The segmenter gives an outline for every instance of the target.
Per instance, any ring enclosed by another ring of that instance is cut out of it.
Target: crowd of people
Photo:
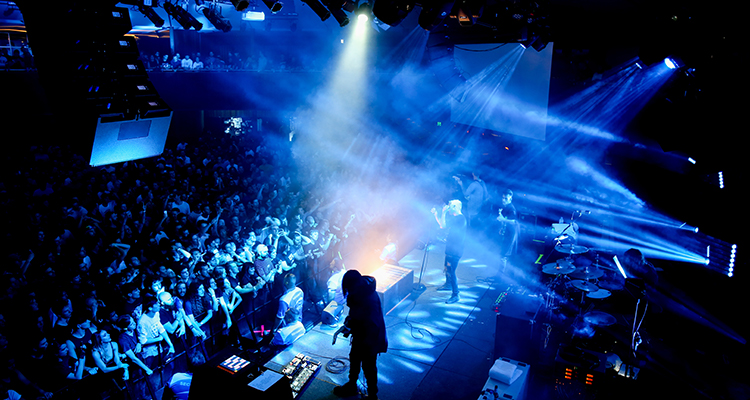
[[[190,352],[201,352],[207,358],[222,346],[254,339],[253,330],[281,328],[276,316],[280,297],[289,291],[288,276],[292,274],[311,310],[323,303],[328,293],[326,282],[336,270],[334,260],[351,251],[368,222],[354,206],[301,179],[288,141],[247,135],[205,134],[193,142],[168,146],[162,156],[101,167],[89,167],[85,158],[66,147],[34,147],[29,153],[4,155],[7,164],[0,188],[3,218],[6,223],[0,298],[0,395],[5,396],[73,398],[130,392],[131,398],[148,398],[175,374],[186,370]]]
[[[140,59],[148,71],[162,71],[166,72],[187,71],[294,71],[305,69],[295,56],[278,55],[278,58],[270,58],[260,52],[256,58],[246,54],[244,57],[237,52],[228,52],[222,56],[211,51],[206,55],[199,52],[192,52],[188,54],[177,52],[171,54],[162,54],[158,50],[152,54],[141,52]]]
[[[33,56],[30,47],[25,45],[20,48],[0,48],[0,70],[27,70],[35,68]]]
[[[222,56],[211,51],[206,56],[197,51],[189,54],[182,54],[178,52],[171,54],[162,54],[157,51],[152,54],[141,53],[139,58],[148,71],[162,71],[166,72],[189,71],[274,71],[278,72],[308,70],[310,66],[304,66],[296,57],[281,55],[277,57],[268,57],[261,52],[256,58],[248,55],[243,57],[237,52],[228,52]],[[27,70],[35,68],[35,62],[30,47],[25,46],[22,48],[0,49],[0,70]]]

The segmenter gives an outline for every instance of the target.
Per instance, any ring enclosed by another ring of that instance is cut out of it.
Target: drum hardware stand
[[[642,341],[639,331],[646,314],[648,306],[648,302],[646,302],[640,321],[638,321],[638,311],[640,303],[640,299],[638,299],[636,305],[635,313],[634,317],[632,333],[631,342],[631,349],[635,358],[637,350]]]
[[[553,249],[560,245],[563,240],[569,236],[565,232],[573,227],[573,225],[576,219],[576,213],[580,217],[584,214],[590,214],[590,211],[584,211],[576,210],[571,215],[570,221],[564,229],[553,239],[556,243]],[[571,251],[566,260],[572,263],[573,250],[571,247]],[[545,256],[543,264],[545,264],[552,253],[551,252]],[[578,236],[576,232],[574,236]],[[575,237],[576,241],[577,243],[577,237]]]

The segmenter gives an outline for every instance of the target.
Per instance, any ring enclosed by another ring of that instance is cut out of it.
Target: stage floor
[[[385,316],[390,349],[378,358],[379,390],[378,397],[382,399],[456,399],[477,399],[488,377],[488,373],[494,362],[494,339],[496,314],[491,308],[500,294],[508,289],[510,282],[505,274],[501,273],[499,258],[493,254],[492,246],[483,246],[469,240],[457,272],[461,300],[454,304],[445,304],[451,293],[435,290],[446,281],[443,270],[444,256],[444,244],[439,242],[429,246],[422,280],[425,290],[412,292]],[[274,357],[266,366],[278,371],[299,352],[325,363],[336,357],[348,357],[349,342],[340,337],[335,346],[331,345],[332,335],[338,328],[317,324],[306,335]],[[305,400],[336,399],[331,389],[348,381],[348,368],[336,374],[324,369],[299,399]],[[415,284],[419,281],[425,250],[415,249],[399,260],[399,266],[413,270]],[[544,393],[553,387],[545,383],[534,383],[526,398],[550,398]],[[531,374],[531,379],[538,380],[540,376]],[[365,380],[361,375],[360,384]]]
[[[632,360],[642,366],[639,380],[619,381],[615,387],[609,370],[608,387],[602,387],[602,375],[596,377],[599,387],[567,386],[555,383],[561,374],[555,358],[559,344],[572,340],[569,330],[555,325],[551,335],[535,330],[537,336],[532,339],[526,320],[535,319],[538,329],[546,320],[528,311],[506,325],[499,341],[515,354],[532,354],[527,358],[495,353],[497,313],[493,307],[500,296],[522,300],[502,303],[500,313],[508,315],[530,303],[544,305],[545,282],[552,278],[541,273],[544,247],[523,249],[514,266],[502,268],[496,247],[491,241],[469,238],[457,272],[461,300],[454,304],[445,304],[451,292],[436,291],[444,282],[444,244],[439,242],[429,246],[421,282],[426,289],[414,290],[385,315],[390,350],[378,358],[379,398],[389,400],[479,399],[497,355],[530,364],[525,395],[513,399],[628,399],[642,395],[646,398],[664,398],[674,396],[684,399],[745,399],[750,390],[744,378],[746,345],[735,351],[718,344],[715,333],[701,331],[697,325],[667,314],[649,314],[649,323],[655,322],[654,318],[666,320],[658,337],[645,332],[645,342]],[[312,357],[326,366],[301,396],[301,400],[337,399],[331,390],[348,380],[348,359],[343,365],[332,359],[348,357],[349,342],[340,337],[335,346],[330,343],[337,328],[318,323],[300,339],[264,363],[267,367],[278,371],[299,353]],[[596,334],[613,340],[624,361],[628,358],[628,340],[619,337],[629,335],[632,318],[618,314],[616,324],[599,330]],[[416,248],[400,259],[398,266],[413,270],[413,280],[418,283],[425,250]],[[550,345],[539,350],[546,334]],[[365,378],[360,375],[360,386]]]

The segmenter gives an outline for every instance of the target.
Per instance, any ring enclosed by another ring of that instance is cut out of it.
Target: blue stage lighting
[[[252,11],[247,11],[243,14],[242,15],[242,20],[249,21],[264,21],[265,19],[265,13],[261,11],[251,10]]]
[[[685,66],[685,65],[681,59],[676,57],[669,57],[664,59],[664,63],[669,69],[674,70],[679,69]]]
[[[369,20],[369,16],[372,12],[372,7],[369,3],[365,2],[361,4],[360,5],[355,12],[356,16],[357,14],[358,21],[362,22],[366,22]]]

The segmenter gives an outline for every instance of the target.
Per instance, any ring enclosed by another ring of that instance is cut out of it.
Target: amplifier
[[[563,394],[569,398],[579,398],[584,399],[591,398],[595,398],[602,385],[606,380],[606,374],[607,356],[604,354],[584,349],[561,346],[558,350],[554,369],[555,385],[557,392]]]

